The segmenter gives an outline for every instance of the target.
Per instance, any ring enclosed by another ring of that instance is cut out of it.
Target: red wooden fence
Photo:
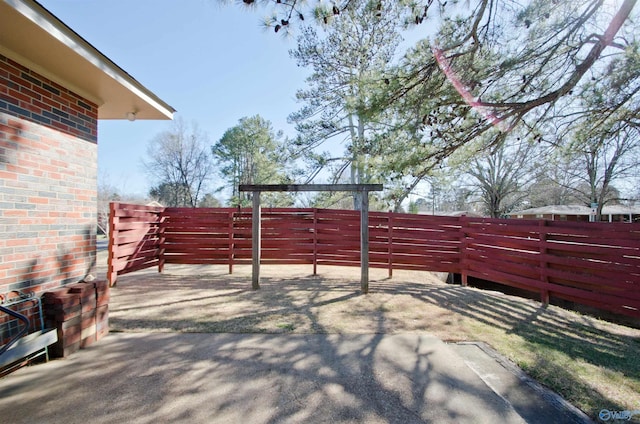
[[[640,225],[624,223],[579,223],[552,221],[450,217],[371,212],[369,216],[370,232],[369,266],[388,269],[391,276],[393,269],[436,271],[462,274],[463,284],[471,276],[539,293],[546,304],[551,296],[640,318]],[[112,203],[110,220],[111,236],[109,246],[109,281],[114,285],[118,275],[157,265],[161,271],[165,263],[188,264],[227,264],[231,273],[235,264],[251,264],[251,210],[226,208],[158,208]],[[360,266],[359,211],[313,209],[262,209],[262,264],[311,264],[316,272],[317,265]]]
[[[107,278],[111,285],[115,284],[117,276],[138,270],[160,265],[160,221],[163,208],[119,203],[110,203],[109,229],[108,264]]]

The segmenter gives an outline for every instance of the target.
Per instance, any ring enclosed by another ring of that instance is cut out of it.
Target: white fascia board
[[[173,118],[174,109],[160,99],[107,57],[90,44],[74,31],[55,17],[38,3],[30,0],[3,0],[32,22],[46,31],[53,37],[65,45],[101,71],[158,111],[169,119]]]

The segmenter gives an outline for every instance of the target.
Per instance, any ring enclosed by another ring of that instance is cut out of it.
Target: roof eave
[[[172,119],[175,110],[94,47],[88,42],[37,2],[32,0],[0,0],[0,52],[97,104],[99,119],[126,119],[129,112],[134,112],[136,119]]]

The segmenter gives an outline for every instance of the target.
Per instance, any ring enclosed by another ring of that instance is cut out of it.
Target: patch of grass
[[[640,338],[637,330],[603,322],[571,312],[549,307],[550,311],[544,311],[536,320],[529,322],[520,322],[509,331],[499,326],[491,326],[476,319],[468,321],[470,338],[474,332],[477,338],[491,345],[499,352],[510,359],[533,378],[562,396],[568,401],[595,419],[601,409],[620,410],[636,410],[640,404],[640,348]],[[547,315],[559,314],[552,322]],[[583,321],[590,322],[592,325],[583,325]]]
[[[277,326],[276,327],[289,332],[294,330],[295,328],[295,326],[293,324],[289,323],[279,323],[275,325]]]

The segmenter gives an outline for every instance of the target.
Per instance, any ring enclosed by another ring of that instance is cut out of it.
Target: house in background
[[[16,289],[41,292],[83,279],[95,266],[95,239],[97,219],[97,148],[99,119],[172,119],[174,110],[34,0],[0,0],[0,296]]]
[[[581,205],[553,205],[516,211],[506,214],[508,218],[527,219],[541,219],[561,221],[589,222],[592,212],[591,208]],[[601,222],[640,222],[640,207],[636,206],[634,207],[618,205],[604,206],[601,215]]]
[[[640,223],[640,206],[633,206],[613,205],[611,206],[604,206],[602,214],[602,221],[613,222],[627,222]]]

